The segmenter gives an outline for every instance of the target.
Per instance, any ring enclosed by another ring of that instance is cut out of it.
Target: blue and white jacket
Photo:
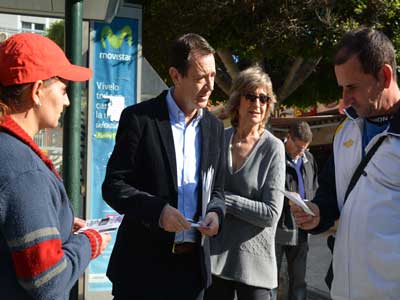
[[[337,128],[333,145],[333,158],[327,165],[320,179],[320,186],[313,201],[320,207],[321,221],[313,233],[323,232],[332,226],[335,220],[339,219],[338,227],[333,255],[333,267],[334,277],[331,290],[331,297],[335,300],[349,299],[353,300],[374,299],[399,299],[400,295],[400,113],[391,120],[387,129],[373,138],[365,148],[367,153],[383,134],[387,136],[365,168],[364,172],[349,195],[343,206],[345,194],[351,178],[362,158],[362,133],[364,120],[348,112],[348,117]]]

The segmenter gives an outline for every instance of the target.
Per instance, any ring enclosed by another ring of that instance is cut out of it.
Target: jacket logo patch
[[[346,148],[349,148],[353,146],[354,142],[351,138],[350,140],[345,141],[343,144]]]

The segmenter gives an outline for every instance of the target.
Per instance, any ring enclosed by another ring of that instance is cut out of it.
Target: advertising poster
[[[101,187],[104,177],[107,163],[114,147],[116,133],[121,112],[127,106],[134,104],[137,98],[138,40],[138,20],[118,17],[109,23],[94,21],[91,33],[91,67],[94,73],[90,89],[89,109],[88,166],[87,199],[87,219],[99,219],[117,215],[104,201],[101,195]],[[90,263],[87,273],[87,292],[111,291],[111,284],[105,275],[112,248],[115,242],[116,231],[114,231],[112,241],[105,250],[100,257]]]

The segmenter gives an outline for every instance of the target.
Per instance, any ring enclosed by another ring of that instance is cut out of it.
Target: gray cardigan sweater
[[[285,180],[285,152],[283,143],[269,132],[265,130],[259,141],[252,150],[241,167],[233,173],[232,168],[232,157],[230,149],[234,129],[230,128],[225,131],[227,166],[225,180],[226,218],[221,233],[211,241],[211,250],[212,274],[225,279],[237,281],[248,285],[272,289],[277,287],[277,270],[275,254],[275,236],[276,228],[282,209],[284,196],[280,190],[284,190]]]

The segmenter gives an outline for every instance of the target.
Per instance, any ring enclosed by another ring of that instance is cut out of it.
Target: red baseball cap
[[[66,80],[73,81],[87,81],[92,75],[92,71],[88,68],[83,67],[71,64],[65,55],[64,51],[53,41],[41,35],[30,33],[20,33],[12,36],[0,44],[0,84],[4,86],[9,86],[18,84],[31,83],[40,80],[45,80],[54,77],[59,77]]]

